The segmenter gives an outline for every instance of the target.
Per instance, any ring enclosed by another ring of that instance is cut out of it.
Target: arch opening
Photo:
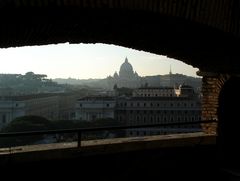
[[[145,52],[112,45],[98,44],[61,44],[55,45],[32,47],[12,48],[0,50],[0,56],[5,59],[4,73],[0,74],[0,81],[2,86],[0,87],[1,105],[6,107],[7,113],[0,114],[0,123],[6,124],[11,122],[11,116],[26,115],[38,115],[45,116],[55,124],[52,128],[68,128],[82,126],[103,126],[124,125],[131,126],[155,124],[165,124],[176,123],[176,125],[162,128],[150,129],[145,128],[141,129],[126,131],[124,136],[142,136],[196,132],[201,132],[200,124],[193,124],[194,122],[201,121],[201,105],[200,100],[201,82],[201,78],[196,76],[197,69],[177,60]],[[185,122],[190,123],[187,125],[177,125],[178,121],[180,123]],[[17,69],[11,64],[15,64],[19,62]],[[70,120],[67,122],[61,122],[61,120]]]

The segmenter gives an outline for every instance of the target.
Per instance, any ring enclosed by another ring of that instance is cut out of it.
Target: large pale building
[[[133,96],[100,97],[87,97],[77,101],[76,110],[76,119],[81,120],[90,121],[105,118],[113,118],[117,121],[129,126],[140,125],[178,123],[190,122],[190,125],[179,125],[169,126],[166,128],[152,128],[132,129],[126,131],[127,136],[133,136],[146,135],[159,134],[176,133],[187,132],[200,131],[200,125],[193,123],[201,120],[201,105],[199,97],[194,92],[190,86],[180,86],[177,94],[174,88],[158,88],[136,89],[133,91],[135,92]]]
[[[78,100],[76,104],[76,120],[93,121],[99,119],[114,118],[115,116],[115,112],[116,102],[115,98],[111,97],[93,96],[95,97],[86,97]]]
[[[201,105],[199,99],[193,99],[189,97],[132,97],[130,98],[120,98],[117,100],[116,115],[116,120],[120,121],[130,126],[133,125],[139,125],[160,124],[192,122],[201,121]],[[154,134],[162,134],[171,133],[188,132],[195,131],[200,129],[200,125],[198,124],[183,125],[185,126],[178,125],[170,126],[166,128],[148,128],[147,130],[143,129],[128,130],[126,135],[133,136],[145,135]]]

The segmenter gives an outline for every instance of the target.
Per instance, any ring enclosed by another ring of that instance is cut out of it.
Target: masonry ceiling
[[[220,72],[240,72],[240,58],[239,54],[240,46],[240,30],[239,26],[240,8],[240,3],[236,0],[231,0],[227,1],[223,0],[215,1],[203,0],[199,1],[193,0],[181,0],[177,1],[173,0],[110,0],[41,0],[0,0],[0,13],[1,17],[0,40],[0,47],[3,48],[25,46],[53,44],[66,42],[73,43],[102,43],[113,44],[164,55],[175,58],[199,68],[203,71]]]

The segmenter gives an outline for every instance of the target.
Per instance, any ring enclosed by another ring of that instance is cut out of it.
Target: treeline
[[[48,92],[52,92],[59,91],[63,90],[63,86],[58,84],[50,79],[47,78],[47,75],[43,74],[36,74],[33,72],[28,72],[24,75],[20,74],[0,74],[0,95],[10,96],[13,95],[23,95],[37,93]]]

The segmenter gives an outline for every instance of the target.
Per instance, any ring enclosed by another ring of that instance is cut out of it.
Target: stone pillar
[[[198,75],[203,76],[202,83],[202,121],[209,121],[213,120],[217,122],[216,123],[212,123],[202,124],[203,131],[206,133],[215,134],[217,133],[217,128],[218,114],[217,112],[219,104],[219,95],[222,87],[226,81],[227,80],[228,80],[230,76],[226,74],[217,74],[213,73],[199,72]]]

